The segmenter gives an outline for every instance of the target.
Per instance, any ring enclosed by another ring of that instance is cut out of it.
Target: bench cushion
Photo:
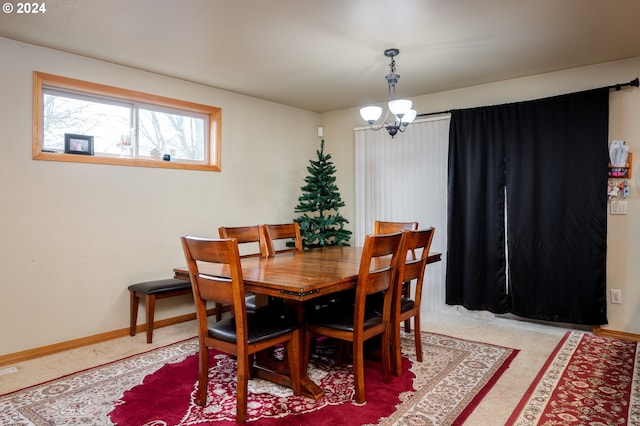
[[[162,280],[159,280],[144,282],[133,284],[128,287],[129,291],[133,291],[147,295],[158,294],[169,292],[191,289],[191,285],[190,281],[178,279],[166,279]]]

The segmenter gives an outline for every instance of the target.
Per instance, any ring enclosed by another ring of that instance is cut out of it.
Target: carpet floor
[[[316,361],[309,375],[327,391],[327,396],[318,401],[293,396],[289,390],[260,380],[251,380],[249,420],[256,424],[342,424],[346,425],[407,423],[440,425],[460,423],[467,416],[510,363],[517,351],[508,348],[429,333],[423,333],[425,363],[416,363],[411,340],[403,337],[403,352],[406,356],[405,373],[401,378],[393,378],[391,388],[382,383],[379,364],[370,363],[367,378],[367,404],[353,404],[353,380],[350,368],[327,365],[325,357]],[[183,425],[234,424],[235,407],[233,394],[235,385],[234,362],[226,355],[213,353],[208,403],[205,409],[195,404],[197,360],[197,344],[194,338],[83,371],[5,395],[0,398],[0,424],[30,425],[49,424],[110,424],[139,425],[178,424]]]
[[[567,328],[497,317],[482,313],[477,314],[459,309],[452,309],[447,312],[425,311],[422,317],[422,330],[437,334],[441,334],[468,340],[485,342],[495,345],[518,349],[519,353],[513,360],[510,366],[464,422],[464,426],[504,425],[560,340],[566,332]],[[142,353],[194,337],[196,328],[195,320],[155,329],[153,344],[147,344],[144,332],[132,337],[126,336],[4,366],[0,370],[0,395],[8,393],[53,380],[60,377]]]
[[[520,426],[572,424],[607,425],[640,425],[640,372],[638,343],[577,332],[567,332],[547,361],[506,424]]]

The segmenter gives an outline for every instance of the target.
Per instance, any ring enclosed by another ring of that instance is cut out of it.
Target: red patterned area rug
[[[290,390],[259,379],[250,380],[248,423],[259,425],[329,424],[334,425],[399,424],[449,425],[462,423],[508,366],[517,350],[423,332],[424,363],[415,362],[415,352],[412,340],[402,337],[404,375],[392,378],[391,384],[384,384],[379,363],[369,362],[365,370],[367,403],[359,404],[353,402],[353,378],[349,366],[335,366],[325,357],[314,357],[309,376],[325,390],[325,396],[317,401],[292,395]],[[197,376],[197,340],[181,342],[1,396],[0,401],[0,425],[142,425],[149,426],[172,425],[235,425],[235,362],[224,354],[212,353],[207,407],[203,408],[195,404]]]
[[[520,426],[540,425],[640,425],[640,369],[638,361],[638,343],[620,340],[578,332],[568,332],[563,338],[549,358],[509,419],[508,424]]]

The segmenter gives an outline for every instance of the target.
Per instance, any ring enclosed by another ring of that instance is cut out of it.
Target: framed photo
[[[94,155],[94,137],[85,135],[71,134],[65,133],[65,148],[63,152],[73,154]]]

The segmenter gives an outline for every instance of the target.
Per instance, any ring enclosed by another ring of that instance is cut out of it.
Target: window
[[[38,72],[34,72],[33,131],[33,159],[43,160],[152,167],[220,171],[220,108],[202,105]],[[65,134],[93,136],[93,156],[65,153]]]

